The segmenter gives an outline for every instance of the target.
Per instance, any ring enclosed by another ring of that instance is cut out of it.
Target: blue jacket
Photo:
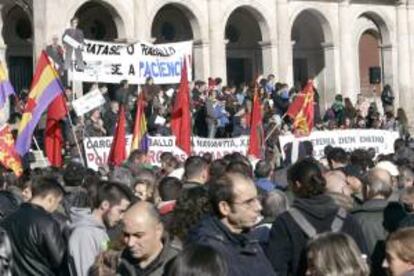
[[[208,245],[216,249],[223,257],[227,262],[229,270],[227,276],[254,276],[261,275],[272,276],[276,275],[257,240],[252,239],[248,234],[237,234],[231,233],[225,225],[216,217],[208,216],[202,220],[198,226],[189,233],[188,238],[189,243],[193,242]]]
[[[270,180],[266,178],[260,178],[256,180],[255,183],[257,187],[267,192],[269,192],[275,189],[275,183],[274,183]]]

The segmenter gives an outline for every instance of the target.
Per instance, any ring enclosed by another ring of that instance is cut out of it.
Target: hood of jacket
[[[105,225],[98,221],[92,214],[91,210],[88,208],[71,208],[70,211],[70,215],[72,222],[71,226],[69,226],[73,229],[80,227],[89,227],[98,228],[102,229],[106,231]]]
[[[322,220],[329,219],[336,215],[338,211],[338,207],[331,196],[324,194],[319,195],[309,198],[296,198],[293,203],[292,207],[294,207],[301,211],[306,215],[316,220]]]

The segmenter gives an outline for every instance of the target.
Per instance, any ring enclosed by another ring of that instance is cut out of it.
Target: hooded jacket
[[[249,234],[237,234],[231,233],[225,225],[217,218],[212,216],[208,216],[200,222],[200,223],[194,230],[189,233],[188,240],[189,243],[194,242],[211,246],[219,252],[224,258],[228,265],[228,276],[264,275],[269,276],[276,275],[273,270],[271,265],[265,255],[258,241],[253,239]]]
[[[270,232],[269,243],[267,250],[268,257],[278,275],[295,275],[300,276],[306,274],[306,254],[305,250],[309,238],[288,212],[285,212],[278,217],[273,224]],[[315,229],[319,233],[331,231],[331,226],[339,208],[331,197],[327,195],[318,195],[310,198],[296,198],[293,203],[293,207],[300,211],[308,221]],[[341,231],[351,236],[355,241],[363,253],[367,252],[364,238],[361,228],[354,218],[348,214],[344,220]]]
[[[109,240],[105,226],[100,222],[86,209],[76,208],[71,208],[71,216],[73,223],[71,226],[72,230],[69,240],[69,254],[72,274],[76,271],[76,276],[87,276],[89,268],[93,265],[96,257],[103,251],[107,249],[107,244]]]

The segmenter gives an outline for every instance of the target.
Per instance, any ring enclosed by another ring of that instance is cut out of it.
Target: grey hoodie
[[[107,244],[109,240],[105,226],[101,223],[91,214],[90,210],[77,208],[71,208],[70,213],[73,222],[71,226],[72,230],[69,240],[69,254],[77,276],[88,276],[88,271],[93,264],[97,255],[107,249]]]

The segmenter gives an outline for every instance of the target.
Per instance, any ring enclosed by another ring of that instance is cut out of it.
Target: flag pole
[[[264,142],[267,142],[268,140],[276,129],[278,128],[278,126],[276,123],[275,125],[272,129],[268,134],[266,137]],[[282,117],[281,120],[283,124],[284,117],[285,118],[286,116],[286,112]]]
[[[43,157],[42,159],[46,168],[47,167],[49,166],[49,162],[47,161],[45,156],[38,143],[36,138],[34,137],[36,136],[32,136],[33,142],[34,140],[35,145],[38,150],[38,151],[42,152],[42,157]]]

